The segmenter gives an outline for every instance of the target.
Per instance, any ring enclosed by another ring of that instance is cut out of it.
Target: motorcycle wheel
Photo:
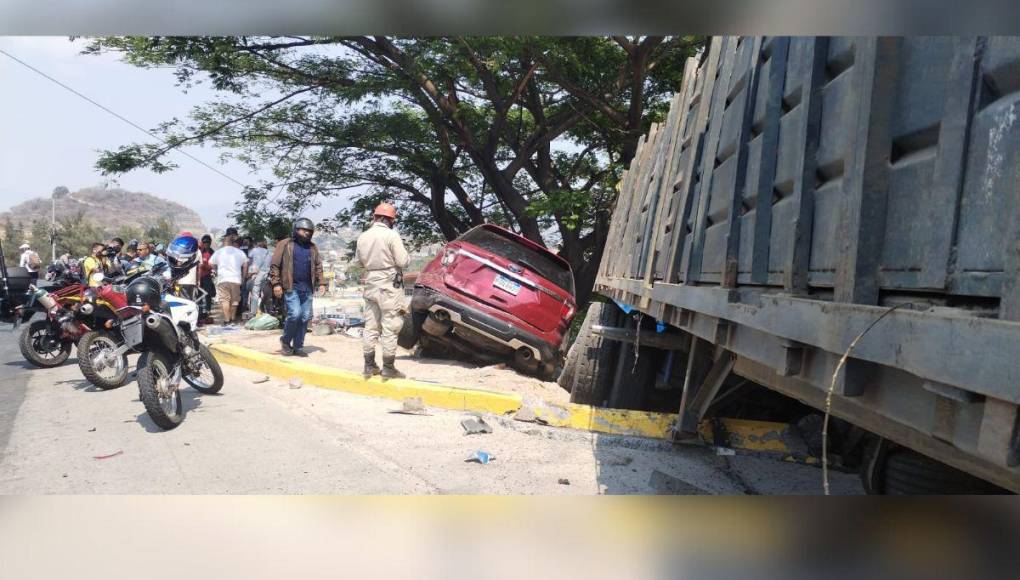
[[[184,375],[184,380],[192,387],[204,394],[216,394],[222,389],[224,382],[224,378],[223,373],[219,364],[207,346],[203,344],[199,346],[199,351],[203,362],[198,376],[192,375]]]
[[[20,351],[26,360],[33,365],[40,368],[50,368],[58,366],[64,363],[70,355],[72,342],[59,341],[54,345],[47,344],[52,333],[51,323],[47,320],[36,320],[22,330],[19,340]]]
[[[178,426],[183,421],[183,408],[178,387],[171,385],[173,373],[173,364],[171,355],[162,351],[150,351],[142,354],[138,364],[137,374],[140,398],[148,415],[157,426],[165,430],[170,430]]]
[[[103,331],[91,331],[81,337],[78,344],[78,362],[81,372],[90,383],[103,390],[113,389],[121,386],[126,382],[129,372],[127,354],[120,355],[112,365],[106,361],[106,354],[120,347],[120,341],[110,333]]]

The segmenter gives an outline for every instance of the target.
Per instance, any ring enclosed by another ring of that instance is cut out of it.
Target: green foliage
[[[158,220],[155,225],[148,228],[145,232],[145,241],[153,241],[158,244],[162,244],[167,245],[179,232],[171,218],[163,217]]]
[[[38,252],[41,258],[45,261],[50,258],[51,250],[50,242],[51,227],[51,223],[46,221],[36,219],[31,223],[30,230],[30,239],[34,250]]]
[[[2,238],[4,255],[7,264],[17,266],[19,262],[21,251],[18,249],[24,240],[24,229],[21,222],[13,222],[7,216],[3,225],[4,233]]]
[[[273,180],[245,190],[232,218],[250,233],[267,232],[331,196],[349,197],[351,206],[321,225],[328,229],[343,225],[363,226],[376,202],[385,198],[399,207],[401,232],[416,246],[452,238],[486,220],[510,227],[532,239],[560,247],[578,275],[581,300],[593,282],[621,172],[633,156],[640,135],[663,116],[682,78],[684,62],[704,43],[700,37],[457,37],[435,38],[334,37],[112,37],[93,40],[86,53],[115,52],[136,67],[173,67],[183,88],[206,82],[226,97],[195,108],[187,120],[172,119],[154,129],[169,145],[128,144],[100,155],[96,167],[110,175],[142,167],[159,173],[174,168],[165,155],[176,147],[210,143],[253,168],[272,167]]]
[[[78,213],[58,220],[57,229],[57,250],[58,256],[67,253],[73,257],[81,258],[89,254],[92,244],[96,242],[104,241],[103,230],[85,217],[85,212],[81,210]]]

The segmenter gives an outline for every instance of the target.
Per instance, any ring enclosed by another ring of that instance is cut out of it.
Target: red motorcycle
[[[131,275],[112,278],[106,278],[100,274],[92,281],[98,285],[84,291],[79,309],[80,315],[89,317],[91,327],[81,338],[78,344],[78,363],[84,377],[95,386],[104,390],[116,388],[123,385],[127,380],[129,373],[127,354],[130,348],[124,345],[119,328],[122,319],[130,314],[125,293],[126,283],[133,279],[135,272]]]
[[[30,285],[26,302],[16,309],[16,325],[27,322],[37,313],[44,313],[45,317],[33,321],[25,327],[20,336],[19,343],[21,352],[27,361],[37,367],[44,368],[56,367],[66,361],[70,354],[72,345],[76,344],[89,329],[75,314],[84,292],[84,287],[74,279],[61,279],[50,291]]]

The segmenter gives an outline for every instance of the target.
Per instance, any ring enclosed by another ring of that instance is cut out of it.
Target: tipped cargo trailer
[[[623,177],[607,243],[595,290],[609,300],[590,310],[563,374],[576,402],[680,412],[675,435],[681,439],[755,385],[757,395],[790,401],[818,432],[831,389],[830,452],[861,472],[868,490],[891,493],[1020,491],[1020,285],[1020,38],[936,38],[714,37],[699,59],[691,59],[667,117],[648,132]],[[848,355],[850,343],[870,326]]]

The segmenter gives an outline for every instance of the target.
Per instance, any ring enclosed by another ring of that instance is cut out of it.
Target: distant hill
[[[106,235],[116,235],[119,231],[132,226],[145,230],[163,218],[169,218],[177,229],[191,230],[197,235],[208,230],[196,212],[178,203],[169,201],[147,193],[131,192],[117,188],[90,187],[56,196],[56,220],[74,216],[83,210],[88,220],[100,226]],[[0,223],[8,216],[14,222],[21,222],[26,227],[37,219],[49,222],[51,218],[51,197],[47,196],[22,203],[0,214]]]

